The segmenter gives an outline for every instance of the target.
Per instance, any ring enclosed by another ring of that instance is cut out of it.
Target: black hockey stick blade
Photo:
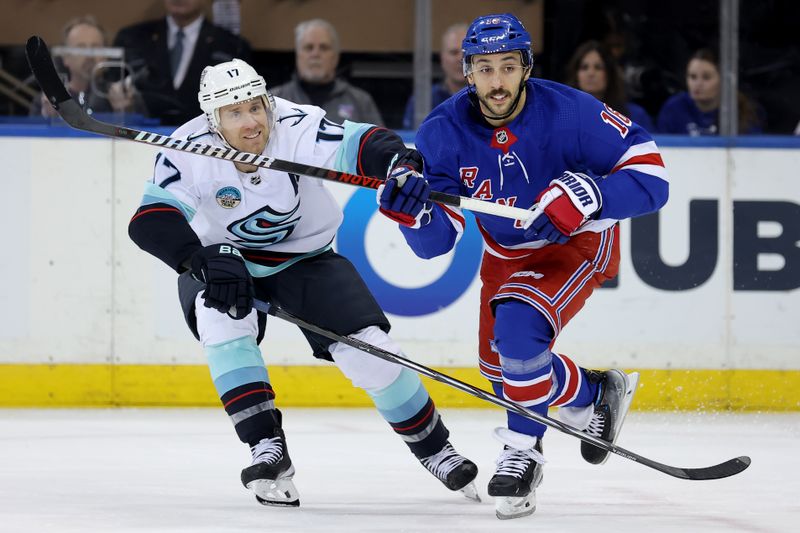
[[[687,477],[686,479],[697,480],[719,479],[732,476],[741,472],[750,466],[752,460],[747,456],[740,456],[717,465],[709,467],[692,469],[688,468],[681,469]]]
[[[89,116],[75,100],[71,97],[58,74],[45,41],[40,36],[31,36],[26,43],[26,56],[32,72],[48,100],[58,112],[62,119],[72,127],[80,130],[112,137],[119,137],[134,140],[138,132],[124,127],[119,127],[99,121]]]
[[[50,102],[56,110],[60,109],[61,104],[72,99],[59,76],[54,65],[48,48],[44,40],[38,36],[31,36],[26,43],[26,55],[30,67],[42,90],[45,94]]]
[[[712,480],[733,476],[745,470],[751,463],[750,457],[745,456],[738,457],[713,466],[697,468],[682,468],[663,464],[587,434],[559,421],[531,411],[512,401],[505,399],[417,363],[411,360],[355,338],[339,335],[334,332],[307,322],[278,307],[256,299],[253,304],[258,310],[294,324],[306,330],[355,348],[382,359],[401,365],[418,373],[478,398],[484,400],[589,443],[615,454],[680,479],[693,480]]]
[[[26,43],[26,56],[32,72],[51,105],[56,109],[63,120],[76,129],[108,136],[132,138],[129,135],[125,135],[124,128],[118,128],[91,118],[71,96],[65,86],[57,71],[48,48],[44,40],[38,36],[31,36]]]
[[[165,148],[272,169],[276,171],[302,175],[364,188],[376,189],[384,182],[383,178],[353,174],[255,154],[174,138],[168,136],[110,124],[97,120],[86,113],[75,100],[70,97],[56,70],[46,44],[41,37],[33,36],[26,43],[26,53],[30,67],[42,90],[64,121],[74,128],[111,137],[125,139]],[[431,190],[430,199],[441,204],[511,219],[524,220],[531,214],[527,209]]]

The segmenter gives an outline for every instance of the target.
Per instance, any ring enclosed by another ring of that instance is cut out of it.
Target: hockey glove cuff
[[[599,189],[592,178],[585,174],[566,171],[559,177],[551,181],[550,186],[539,195],[530,216],[522,225],[526,229],[525,237],[529,239],[543,239],[553,242],[562,243],[567,242],[570,236],[589,220],[596,218],[602,207],[602,197]]]
[[[205,307],[213,308],[238,320],[246,317],[253,309],[254,293],[253,283],[242,256],[238,249],[227,244],[214,244],[200,249],[192,255],[191,266],[193,278],[205,283],[206,287],[202,295]]]

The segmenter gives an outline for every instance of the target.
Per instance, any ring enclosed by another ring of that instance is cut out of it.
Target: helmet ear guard
[[[276,121],[275,103],[274,98],[267,89],[265,80],[246,62],[239,59],[234,59],[227,62],[205,67],[201,75],[198,99],[200,106],[206,117],[210,130],[218,134],[227,145],[227,142],[220,132],[220,122],[219,109],[228,105],[245,102],[260,97],[269,118],[268,126],[271,132]]]
[[[462,69],[465,77],[471,74],[471,57],[480,54],[490,54],[514,51],[520,51],[522,66],[529,70],[533,65],[533,58],[531,50],[531,37],[519,19],[511,13],[493,14],[479,17],[472,22],[462,43]]]

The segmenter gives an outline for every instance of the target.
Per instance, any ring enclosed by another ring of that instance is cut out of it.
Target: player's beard
[[[481,104],[488,113],[487,115],[500,117],[508,114],[515,102],[517,97],[517,93],[512,93],[504,89],[500,89],[491,91],[485,95],[477,94],[479,100]],[[498,103],[492,100],[492,97],[498,95],[506,95],[506,100],[502,103]]]
[[[266,124],[259,124],[259,128],[262,133],[258,137],[251,139],[245,139],[242,131],[236,132],[237,138],[232,141],[226,138],[224,132],[219,132],[220,136],[224,139],[226,143],[236,150],[243,152],[247,152],[257,154],[262,154],[269,140],[270,131]],[[257,166],[236,162],[234,164],[239,171],[246,172],[253,172],[257,170]]]
[[[261,127],[261,135],[253,139],[241,139],[240,141],[242,148],[239,150],[259,154],[261,154],[266,146],[268,139],[268,132],[266,127]]]

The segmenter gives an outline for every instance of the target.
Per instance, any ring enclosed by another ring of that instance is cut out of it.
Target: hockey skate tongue
[[[501,443],[509,447],[519,451],[523,451],[533,449],[537,442],[537,437],[532,436],[519,433],[504,427],[497,427],[493,432],[493,437]]]

